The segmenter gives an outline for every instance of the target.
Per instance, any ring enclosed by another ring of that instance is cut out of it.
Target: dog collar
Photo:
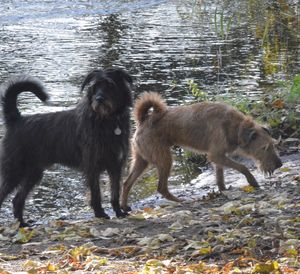
[[[122,132],[119,126],[117,126],[114,131],[114,134],[117,135],[121,135]]]

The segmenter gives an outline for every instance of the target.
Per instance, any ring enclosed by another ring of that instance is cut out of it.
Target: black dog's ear
[[[119,69],[119,72],[122,78],[127,81],[131,86],[133,83],[132,77],[125,71],[121,69]]]
[[[131,76],[124,70],[120,68],[113,68],[111,69],[106,70],[110,72],[111,72],[118,77],[124,80],[130,84],[131,86],[133,83],[133,81]]]
[[[238,143],[241,148],[245,147],[253,140],[257,137],[257,133],[254,127],[254,126],[253,122],[249,119],[245,119],[241,124],[239,128],[238,137]]]
[[[93,70],[92,72],[88,73],[88,74],[84,80],[81,86],[81,92],[83,91],[87,84],[89,84],[97,75],[102,74],[103,74],[103,71],[101,70]]]

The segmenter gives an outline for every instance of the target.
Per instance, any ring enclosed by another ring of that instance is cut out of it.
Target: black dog
[[[132,79],[126,72],[120,69],[109,69],[104,71],[96,70],[88,74],[82,85],[81,90],[87,89],[86,94],[75,109],[51,113],[22,116],[17,108],[17,95],[28,90],[33,93],[42,101],[46,102],[49,98],[41,83],[33,78],[24,76],[9,82],[2,92],[2,100],[6,133],[2,141],[0,166],[1,170],[0,195],[0,206],[9,193],[17,189],[13,202],[13,209],[14,215],[19,221],[21,226],[27,225],[23,219],[23,211],[26,198],[35,185],[41,181],[45,169],[56,163],[79,169],[84,175],[86,182],[90,189],[91,195],[91,205],[97,217],[109,218],[102,207],[99,180],[100,173],[107,171],[111,181],[111,204],[118,218],[127,215],[120,208],[119,201],[120,183],[122,170],[128,154],[130,127],[130,108],[132,104],[131,89]]]

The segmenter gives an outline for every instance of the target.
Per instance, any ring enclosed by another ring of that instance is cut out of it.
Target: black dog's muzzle
[[[106,100],[106,96],[105,96],[102,94],[96,94],[95,99],[98,103],[102,103]]]

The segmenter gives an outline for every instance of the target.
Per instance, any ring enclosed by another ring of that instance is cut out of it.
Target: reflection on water
[[[80,97],[79,86],[85,74],[95,68],[118,66],[125,68],[133,75],[135,82],[135,96],[142,91],[158,91],[166,97],[169,104],[178,105],[193,99],[188,89],[188,80],[194,80],[203,91],[210,93],[220,93],[254,95],[273,91],[277,79],[287,79],[300,71],[299,20],[299,4],[297,0],[266,0],[262,1],[254,0],[231,1],[227,0],[201,1],[188,0],[182,1],[152,0],[85,1],[57,0],[38,1],[28,0],[3,0],[0,7],[0,82],[4,81],[13,74],[29,74],[40,78],[45,84],[55,102],[59,107],[42,106],[36,98],[26,94],[20,98],[22,113],[30,113],[54,111],[74,106]],[[29,201],[30,212],[41,216],[45,214],[53,216],[71,215],[75,212],[92,212],[85,205],[84,189],[80,175],[67,169],[59,168],[46,172],[42,185],[33,195],[34,200]],[[11,212],[7,201],[1,210],[0,219]],[[145,196],[145,185],[135,199]]]

